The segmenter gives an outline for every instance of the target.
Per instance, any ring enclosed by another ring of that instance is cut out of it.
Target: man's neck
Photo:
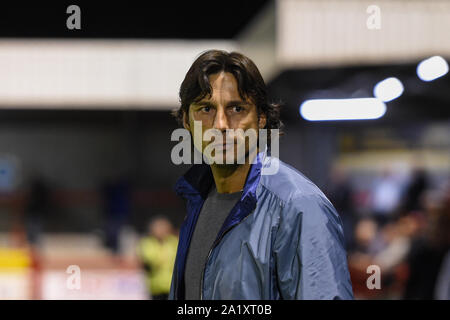
[[[218,193],[234,193],[243,190],[250,167],[253,160],[256,155],[255,153],[252,157],[247,156],[244,164],[222,165],[212,164],[211,168],[215,183],[216,187]]]

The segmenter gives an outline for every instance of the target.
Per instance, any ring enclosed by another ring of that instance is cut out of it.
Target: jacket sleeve
[[[344,246],[344,240],[342,224],[340,218],[331,203],[322,195],[303,195],[296,198],[286,205],[280,216],[279,226],[276,235],[274,245],[275,266],[279,293],[281,299],[305,299],[310,300],[329,299],[353,299],[352,287],[348,270],[347,258]]]

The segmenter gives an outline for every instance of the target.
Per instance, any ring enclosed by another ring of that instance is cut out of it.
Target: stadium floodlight
[[[302,103],[300,107],[300,113],[303,118],[309,121],[345,120],[364,120],[381,118],[386,113],[386,105],[380,99],[374,98],[354,98],[352,99],[318,99],[308,100]]]
[[[401,96],[404,90],[404,86],[400,80],[394,77],[390,77],[376,84],[374,88],[374,96],[382,101],[387,102],[391,101]]]
[[[445,59],[440,56],[434,56],[424,60],[418,64],[417,69],[417,74],[420,79],[427,82],[434,80],[443,76],[448,73],[449,69],[448,64]]]

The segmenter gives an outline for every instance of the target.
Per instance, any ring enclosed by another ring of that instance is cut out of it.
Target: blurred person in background
[[[406,188],[403,202],[402,213],[407,214],[412,211],[419,211],[423,210],[423,196],[429,185],[427,174],[424,168],[416,167],[413,171],[411,179],[407,187]]]
[[[354,233],[355,245],[349,253],[349,259],[348,257],[350,271],[355,295],[356,298],[367,298],[375,296],[377,292],[372,290],[368,290],[366,285],[367,273],[366,271],[368,266],[372,264],[373,257],[379,249],[380,238],[378,227],[378,225],[374,219],[369,217],[359,219],[355,226]]]
[[[446,257],[449,253],[450,245],[450,189],[448,185],[441,196],[438,190],[428,191],[425,197],[426,226],[423,232],[416,237],[412,243],[410,252],[407,258],[407,262],[409,270],[409,275],[404,294],[404,299],[431,299],[435,298],[438,291],[443,297],[449,289],[440,287],[438,280],[444,283],[450,283],[448,279],[448,272],[442,269],[446,266]]]
[[[383,246],[381,250],[378,251],[374,257],[374,263],[380,266],[385,271],[389,271],[402,262],[406,257],[410,249],[412,238],[417,235],[419,228],[418,222],[417,222],[415,216],[409,215],[400,218],[385,225],[381,231],[383,240]]]
[[[345,240],[347,250],[352,250],[354,246],[354,229],[356,222],[356,216],[354,211],[352,199],[353,195],[352,187],[347,172],[342,168],[338,166],[334,166],[332,169],[325,193],[338,212],[342,220]]]
[[[102,192],[105,221],[105,246],[112,252],[114,256],[119,256],[120,246],[119,239],[121,230],[127,221],[131,210],[131,188],[127,178],[124,176],[119,176],[118,178],[107,181],[102,188]]]
[[[172,274],[178,243],[178,239],[174,232],[173,226],[169,220],[162,216],[158,216],[149,221],[148,234],[140,240],[137,252],[146,276],[146,283],[149,293],[149,297],[155,300],[167,300],[170,289]]]
[[[372,263],[379,266],[382,273],[382,285],[384,289],[384,298],[393,299],[400,299],[408,276],[408,272],[406,259],[410,252],[413,239],[420,233],[420,224],[417,216],[411,214],[406,216],[396,217],[390,222],[385,225],[381,230],[381,248],[373,257]]]
[[[374,217],[379,225],[382,226],[389,222],[395,214],[401,202],[402,190],[402,185],[398,178],[392,172],[389,168],[386,168],[379,177],[375,179],[372,191],[372,209]]]
[[[363,218],[358,221],[355,230],[355,247],[353,252],[357,254],[363,254],[371,256],[375,254],[379,251],[380,242],[379,235],[379,228],[375,220],[371,218]]]
[[[35,175],[31,177],[25,205],[25,227],[28,241],[31,246],[38,248],[41,244],[41,237],[45,223],[50,211],[50,189],[41,175]]]
[[[419,227],[414,217],[410,216],[406,216],[399,219],[395,219],[387,223],[381,227],[371,218],[365,218],[360,220],[355,229],[355,237],[356,243],[355,250],[350,254],[349,261],[351,269],[353,282],[355,287],[355,294],[360,298],[396,299],[400,298],[407,278],[407,268],[405,261],[411,247],[411,239],[418,233]],[[375,265],[380,268],[381,276],[381,290],[370,290],[366,287],[367,269],[369,265]]]
[[[355,232],[354,236],[355,240],[355,245],[349,255],[349,262],[353,269],[360,271],[365,272],[367,266],[371,264],[373,256],[379,251],[380,243],[380,236],[377,223],[371,218],[361,218],[357,223],[355,227]]]

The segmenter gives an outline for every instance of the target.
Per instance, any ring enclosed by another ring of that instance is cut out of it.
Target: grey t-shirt
[[[242,195],[242,191],[231,193],[218,193],[214,184],[200,212],[191,241],[186,260],[185,271],[185,300],[196,300],[200,299],[202,273],[210,250],[226,218],[234,206],[238,201]]]

